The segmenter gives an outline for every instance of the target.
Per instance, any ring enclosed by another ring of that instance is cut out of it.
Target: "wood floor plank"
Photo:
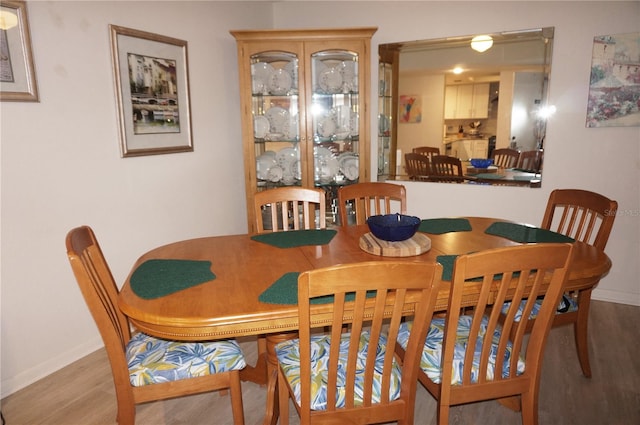
[[[540,391],[539,413],[540,424],[567,425],[623,425],[640,423],[640,307],[593,301],[589,324],[590,350],[593,378],[583,378],[577,358],[571,326],[551,330],[545,354]],[[7,425],[115,425],[116,406],[115,394],[105,350],[98,351],[3,399],[1,407]],[[232,425],[229,396],[214,393],[193,396],[142,405],[137,408],[137,425]],[[509,425],[521,423],[520,415],[492,401],[453,407],[451,413],[450,424],[481,425]],[[266,400],[265,387],[243,381],[243,399],[246,425],[261,425]],[[418,385],[415,420],[416,425],[436,425],[435,401],[422,387]],[[250,363],[256,356],[256,342],[248,338],[239,341]],[[292,407],[290,411],[292,425],[300,424]]]

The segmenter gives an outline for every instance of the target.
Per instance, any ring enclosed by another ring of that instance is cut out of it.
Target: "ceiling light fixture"
[[[0,10],[0,30],[7,30],[14,27],[18,24],[18,19],[16,14],[4,10]]]
[[[493,43],[492,37],[488,35],[481,35],[474,37],[471,41],[471,47],[472,49],[481,53],[487,50],[492,47]]]

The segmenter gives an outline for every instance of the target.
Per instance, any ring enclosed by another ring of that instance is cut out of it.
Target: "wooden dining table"
[[[279,341],[296,336],[298,317],[297,305],[262,301],[258,298],[273,284],[287,274],[340,264],[367,261],[385,261],[394,260],[435,262],[439,256],[449,256],[521,244],[508,238],[484,233],[492,223],[503,221],[495,218],[465,217],[472,229],[464,231],[451,231],[439,234],[425,233],[431,243],[430,249],[423,254],[404,257],[392,257],[370,254],[360,247],[360,238],[370,231],[366,225],[337,228],[334,237],[326,244],[281,248],[255,240],[249,234],[205,237],[177,242],[156,248],[142,255],[135,263],[119,294],[119,307],[137,329],[156,337],[190,341],[198,341],[241,337],[251,335],[266,336],[266,342],[255,366],[248,366],[242,373],[243,379],[267,385],[268,393],[265,423],[275,423],[278,417],[274,373],[276,363],[273,347]],[[214,279],[156,298],[142,298],[132,289],[131,278],[139,266],[150,260],[160,259],[209,261]],[[611,261],[603,251],[585,243],[575,241],[573,261],[566,290],[591,289],[611,269]],[[447,307],[448,289],[438,294],[437,308],[444,311]],[[471,301],[477,295],[477,290],[470,284],[468,296]]]

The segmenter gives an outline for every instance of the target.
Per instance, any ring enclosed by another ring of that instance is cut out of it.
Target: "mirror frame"
[[[554,33],[554,27],[539,28],[483,34],[491,36],[494,44],[487,52],[479,53],[471,51],[470,42],[477,34],[433,39],[386,43],[379,45],[378,129],[378,180],[406,180],[399,163],[403,161],[398,150],[399,103],[401,74],[409,71],[401,68],[401,56],[412,55],[409,72],[416,74],[418,69],[425,74],[434,75],[444,75],[446,85],[460,84],[462,79],[451,72],[455,66],[464,66],[466,83],[473,82],[500,81],[500,72],[540,72],[544,75],[539,99],[529,112],[537,114],[548,110],[549,84]],[[509,111],[495,118],[501,123],[496,125],[496,136],[500,137],[496,147],[508,147],[512,140],[511,115]],[[536,148],[543,149],[546,135],[546,117],[535,120],[536,132],[535,139]],[[523,57],[522,52],[535,43],[535,57]],[[418,52],[425,55],[424,63],[414,60]],[[444,133],[442,137],[446,137],[448,128],[441,125]],[[440,123],[445,124],[444,112]],[[385,119],[391,123],[382,124]],[[539,183],[531,186],[540,187]]]

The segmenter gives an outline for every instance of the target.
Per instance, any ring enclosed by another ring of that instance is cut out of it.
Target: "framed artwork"
[[[182,40],[114,25],[110,25],[112,59],[116,93],[120,143],[122,156],[127,157],[193,151],[191,123],[187,47],[187,42]]]
[[[0,101],[23,101],[38,102],[39,98],[37,88],[26,5],[25,1],[1,1],[0,6]]]
[[[592,60],[586,124],[587,127],[640,126],[640,32],[623,34],[596,36],[593,43]]]
[[[421,105],[421,98],[416,95],[399,95],[399,109],[400,123],[420,123],[421,121],[422,108]]]

